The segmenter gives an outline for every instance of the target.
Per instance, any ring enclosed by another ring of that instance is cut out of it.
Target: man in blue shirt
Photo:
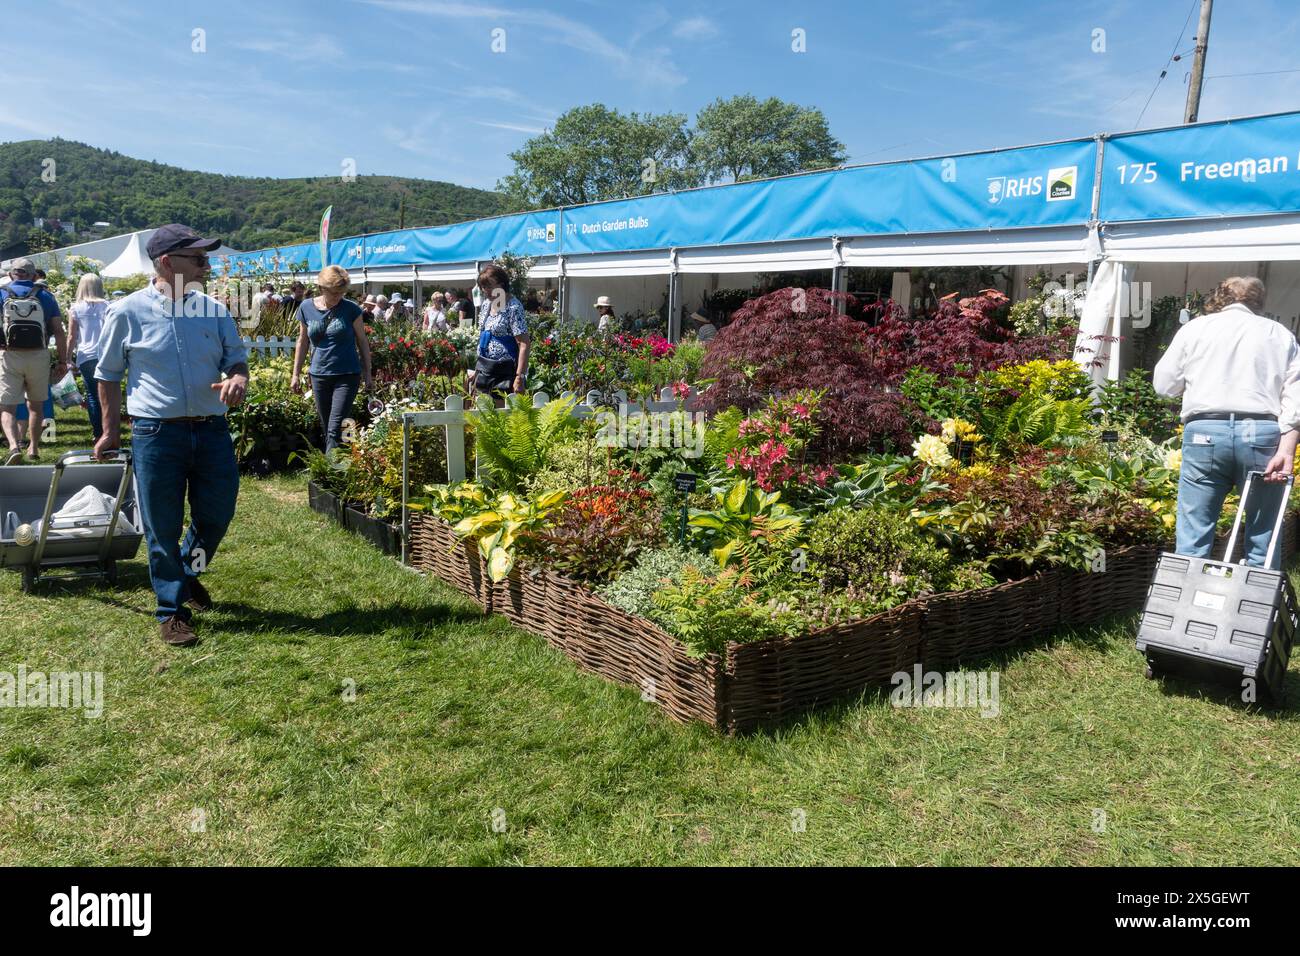
[[[98,456],[120,446],[121,381],[128,378],[127,410],[132,419],[132,446],[141,514],[149,548],[150,575],[157,598],[161,637],[170,645],[187,646],[196,642],[189,609],[206,610],[213,604],[198,576],[207,569],[235,513],[239,473],[224,413],[244,400],[248,382],[247,354],[230,311],[200,290],[209,272],[207,253],[220,246],[220,240],[202,238],[187,226],[172,223],[157,230],[146,247],[157,273],[149,286],[110,304],[102,331],[97,372],[103,416],[103,434],[94,447]],[[179,546],[188,488],[191,523]]]
[[[51,333],[55,337],[58,357],[54,375],[61,378],[66,372],[66,338],[58,302],[44,287],[36,284],[37,270],[30,259],[20,258],[13,263],[10,271],[11,283],[0,290],[0,316],[4,316],[0,331],[5,333],[4,349],[0,349],[0,424],[10,448],[9,465],[20,460],[21,437],[15,413],[19,404],[26,400],[29,416],[27,458],[34,461],[38,459],[44,407],[48,395],[51,371],[48,340]],[[39,328],[34,306],[43,314],[43,326]],[[13,297],[14,316],[10,318],[11,307],[7,303]],[[29,317],[32,322],[12,321]]]

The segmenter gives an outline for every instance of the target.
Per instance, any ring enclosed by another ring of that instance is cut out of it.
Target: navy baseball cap
[[[221,245],[221,239],[205,239],[188,226],[174,223],[162,226],[151,237],[147,244],[146,250],[150,259],[156,259],[163,255],[186,249],[199,249],[210,252]]]

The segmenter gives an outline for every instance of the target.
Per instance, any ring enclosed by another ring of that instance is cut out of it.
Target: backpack
[[[20,295],[10,292],[3,300],[3,330],[5,347],[12,349],[36,349],[46,347],[48,337],[44,310],[37,296],[36,289],[25,295]]]

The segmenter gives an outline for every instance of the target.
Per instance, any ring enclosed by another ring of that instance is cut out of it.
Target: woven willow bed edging
[[[436,576],[478,602],[487,613],[501,613],[518,626],[540,635],[584,670],[637,688],[676,721],[700,721],[732,735],[761,728],[827,703],[890,683],[893,675],[919,664],[927,668],[948,667],[1051,634],[1061,626],[1084,626],[1111,615],[1141,607],[1161,548],[1134,545],[1107,552],[1105,572],[1090,573],[1052,568],[1023,579],[973,591],[941,594],[910,600],[882,614],[814,631],[802,636],[730,645],[724,653],[694,659],[679,642],[652,623],[610,606],[586,586],[547,570],[516,568],[503,583],[491,583],[477,549],[458,540],[447,523],[426,514],[411,515],[409,553],[411,566]],[[1298,517],[1293,511],[1284,523],[1284,556],[1294,552]]]

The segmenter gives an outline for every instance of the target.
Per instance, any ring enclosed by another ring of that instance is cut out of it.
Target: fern
[[[1021,444],[1043,445],[1058,444],[1068,438],[1082,434],[1088,430],[1089,401],[1085,399],[1055,400],[1046,396],[1026,393],[1005,408],[986,411],[983,427],[995,447],[1004,449]]]
[[[578,425],[570,414],[573,406],[571,400],[557,399],[538,409],[523,397],[511,396],[507,408],[499,409],[485,402],[466,416],[474,428],[476,454],[495,486],[504,491],[521,491],[526,480],[542,468],[550,450]]]

